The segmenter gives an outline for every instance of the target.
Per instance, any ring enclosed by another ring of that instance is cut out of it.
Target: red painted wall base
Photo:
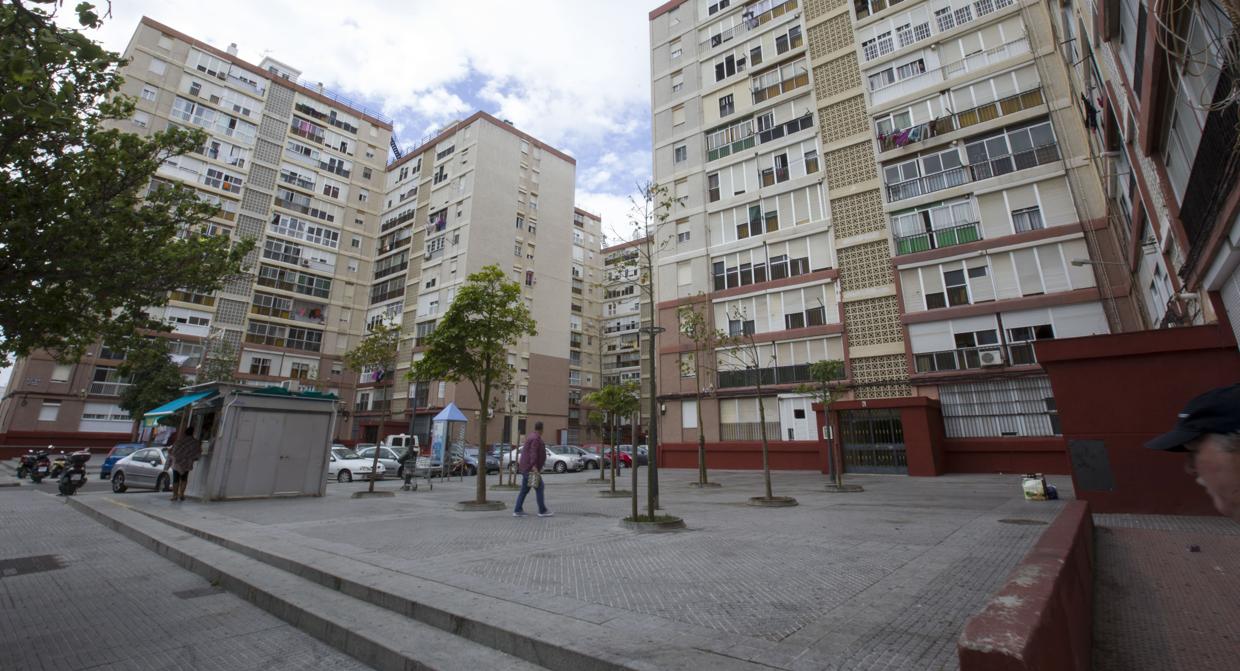
[[[825,450],[820,443],[813,441],[770,441],[768,451],[769,465],[774,470],[825,470],[826,458]],[[706,443],[706,461],[708,469],[736,469],[753,470],[762,468],[762,449],[760,441]],[[661,468],[698,468],[698,444],[694,443],[662,443],[658,453],[658,463]]]

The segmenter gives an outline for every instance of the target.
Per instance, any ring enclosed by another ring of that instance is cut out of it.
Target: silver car
[[[121,459],[114,464],[111,471],[112,492],[122,493],[131,487],[150,488],[156,491],[171,491],[171,472],[164,467],[169,458],[167,448],[159,447],[151,447],[137,450]]]
[[[399,461],[403,455],[407,448],[394,448],[386,446],[376,446],[372,445],[366,446],[359,445],[356,451],[359,456],[367,460],[373,460],[376,448],[379,452],[379,463],[383,465],[385,474],[395,473],[398,479],[403,479],[403,466]]]

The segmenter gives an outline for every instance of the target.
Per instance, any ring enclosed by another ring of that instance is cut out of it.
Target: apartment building
[[[585,395],[597,390],[604,384],[602,370],[604,359],[602,325],[603,306],[606,298],[602,224],[601,216],[575,207],[573,218],[572,280],[569,307],[570,312],[568,413],[566,425],[560,434],[555,434],[558,443],[578,445],[600,441],[601,433],[597,428],[590,426],[582,400]]]
[[[538,334],[519,343],[508,358],[516,373],[513,387],[489,411],[488,439],[493,442],[517,442],[540,419],[549,438],[576,427],[570,425],[570,399],[597,384],[599,377],[584,349],[570,346],[582,334],[591,296],[585,291],[593,265],[599,263],[597,219],[583,213],[577,226],[574,204],[575,160],[490,114],[479,112],[444,129],[390,164],[365,319],[399,320],[404,337],[395,375],[373,383],[373,374],[355,391],[355,407],[363,418],[356,439],[379,437],[379,419],[387,403],[390,423],[381,433],[410,429],[428,437],[433,416],[452,401],[471,419],[463,439],[477,442],[480,401],[469,384],[430,380],[407,382],[408,363],[422,354],[424,342],[466,278],[486,265],[497,264],[522,286],[524,300],[538,325]]]
[[[651,13],[655,181],[671,185],[677,204],[659,256],[659,323],[671,331],[680,306],[698,306],[725,332],[753,336],[762,372],[740,370],[733,357],[717,356],[701,409],[689,396],[695,381],[680,374],[690,344],[664,335],[660,345],[660,395],[667,409],[661,429],[671,442],[691,443],[702,430],[709,441],[748,443],[760,437],[759,403],[766,417],[766,434],[786,444],[788,465],[818,466],[823,462],[792,454],[817,432],[808,400],[796,391],[812,361],[843,360],[848,391],[831,420],[844,445],[847,470],[909,473],[904,423],[915,406],[928,427],[941,416],[946,436],[930,449],[950,452],[946,468],[978,471],[1054,442],[1058,430],[1050,384],[1035,360],[1032,341],[1139,329],[1141,311],[1120,268],[1120,235],[1106,213],[1105,197],[1045,5],[1007,0],[846,3],[840,0],[735,3],[702,1],[669,3]]]
[[[643,383],[643,371],[648,370],[646,349],[642,348],[640,329],[648,320],[649,309],[647,296],[643,283],[645,275],[641,270],[641,250],[647,239],[643,238],[606,247],[602,251],[605,279],[601,321],[602,373],[603,385],[638,384],[644,401],[639,412],[632,417],[619,420],[621,442],[634,443],[643,433],[640,417],[645,413],[649,396],[647,385]]]
[[[190,379],[212,341],[227,341],[240,356],[238,377],[250,384],[267,385],[295,379],[310,387],[351,397],[354,383],[345,377],[341,355],[357,342],[367,314],[359,308],[371,275],[391,120],[320,87],[299,83],[300,72],[271,58],[256,65],[238,59],[235,48],[223,51],[145,17],[126,48],[123,93],[138,100],[133,117],[118,127],[145,135],[173,126],[200,128],[211,135],[201,150],[166,162],[150,188],[175,183],[195,189],[201,198],[221,208],[207,226],[209,234],[254,238],[258,246],[248,260],[250,275],[231,281],[213,296],[174,292],[167,306],[151,312],[174,328],[168,345]],[[11,441],[88,440],[94,434],[103,444],[129,434],[131,420],[115,403],[126,381],[118,375],[119,355],[104,344],[92,346],[84,358],[73,364],[60,364],[42,352],[18,361],[0,416],[0,426]],[[351,433],[348,416],[338,421],[338,437]]]
[[[1061,58],[1069,64],[1071,95],[1088,130],[1089,148],[1100,173],[1105,176],[1108,215],[1123,237],[1122,271],[1128,276],[1149,328],[1196,325],[1224,320],[1237,329],[1240,319],[1225,316],[1240,315],[1240,258],[1235,241],[1240,239],[1240,157],[1237,144],[1237,102],[1233,89],[1238,65],[1234,56],[1237,16],[1215,0],[1157,6],[1136,0],[1076,2],[1064,2],[1053,23]]]

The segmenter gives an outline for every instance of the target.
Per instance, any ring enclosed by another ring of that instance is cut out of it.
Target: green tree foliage
[[[820,360],[809,365],[810,382],[799,386],[797,391],[810,394],[816,402],[823,406],[824,417],[829,423],[830,413],[830,405],[843,393],[844,388],[841,382],[845,375],[845,369],[842,361],[834,360]],[[842,460],[838,452],[840,445],[838,439],[832,438],[831,445],[831,469],[834,482],[837,487],[842,487]]]
[[[237,381],[236,375],[239,364],[239,353],[236,347],[223,338],[213,338],[208,340],[202,361],[198,368],[196,378],[198,383],[218,382],[227,383],[233,383]]]
[[[400,325],[391,326],[380,320],[358,344],[343,355],[344,362],[348,368],[359,373],[366,369],[375,370],[379,376],[390,376],[395,367],[401,332]],[[382,441],[383,437],[382,433],[390,414],[390,400],[381,414],[378,439]],[[375,449],[371,473],[378,471],[379,450]],[[375,478],[370,478],[369,491],[373,493],[375,486]]]
[[[719,355],[746,371],[746,383],[752,382],[757,396],[760,436],[761,438],[765,499],[773,499],[773,494],[769,463],[769,444],[765,406],[763,402],[762,376],[761,372],[765,361],[752,333],[742,333],[731,337],[720,330],[714,338],[720,347]],[[734,320],[746,322],[746,315],[741,309],[735,309],[728,317]]]
[[[228,236],[202,236],[201,225],[215,210],[187,188],[166,187],[147,192],[157,168],[168,158],[200,149],[208,136],[197,130],[168,129],[145,137],[109,127],[133,115],[134,99],[119,95],[121,57],[89,39],[80,30],[61,28],[54,22],[60,3],[46,0],[0,2],[0,259],[0,357],[46,347],[65,359],[75,359],[88,344],[100,338],[125,338],[140,329],[167,328],[148,319],[143,310],[166,303],[166,292],[180,288],[203,293],[216,289],[227,275],[236,272],[251,243],[233,245]],[[97,28],[102,22],[90,3],[81,3],[74,9],[81,28]]]
[[[583,399],[584,403],[602,413],[609,428],[611,449],[610,469],[611,473],[611,489],[615,492],[615,475],[618,463],[616,451],[616,438],[618,423],[621,418],[631,416],[636,413],[640,406],[640,390],[635,382],[627,382],[616,385],[608,385],[587,394]],[[636,497],[633,503],[636,507]]]
[[[508,351],[524,337],[536,335],[537,329],[521,295],[521,285],[508,279],[498,265],[490,265],[470,275],[427,340],[423,357],[414,362],[409,373],[409,380],[428,381],[469,382],[480,401],[483,412],[479,419],[479,444],[484,451],[487,444],[487,409],[491,408],[493,396],[512,385],[513,370],[507,361]],[[477,475],[476,503],[486,502],[486,468],[480,468]]]
[[[133,337],[125,344],[125,359],[118,367],[118,373],[131,383],[121,390],[118,405],[133,417],[135,433],[144,413],[179,396],[180,389],[185,383],[178,366],[170,358],[167,339],[159,337]]]

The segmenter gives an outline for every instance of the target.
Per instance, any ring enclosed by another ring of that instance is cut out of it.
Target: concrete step
[[[317,638],[378,669],[397,671],[431,669],[447,671],[477,671],[481,669],[512,669],[518,671],[532,671],[546,668],[326,587],[204,539],[191,535],[111,500],[98,497],[74,497],[68,502],[109,528],[242,597]]]
[[[347,548],[311,546],[306,537],[278,527],[256,524],[210,512],[209,506],[177,511],[140,503],[131,510],[175,530],[176,535],[188,534],[323,587],[439,629],[472,642],[557,671],[650,671],[672,668],[707,668],[713,671],[768,671],[771,667],[719,650],[719,640],[709,640],[682,633],[669,637],[667,629],[636,614],[618,617],[614,611],[578,605],[556,612],[396,571],[351,557]],[[103,515],[118,507],[118,503],[99,497],[74,500],[75,504],[87,505]]]

